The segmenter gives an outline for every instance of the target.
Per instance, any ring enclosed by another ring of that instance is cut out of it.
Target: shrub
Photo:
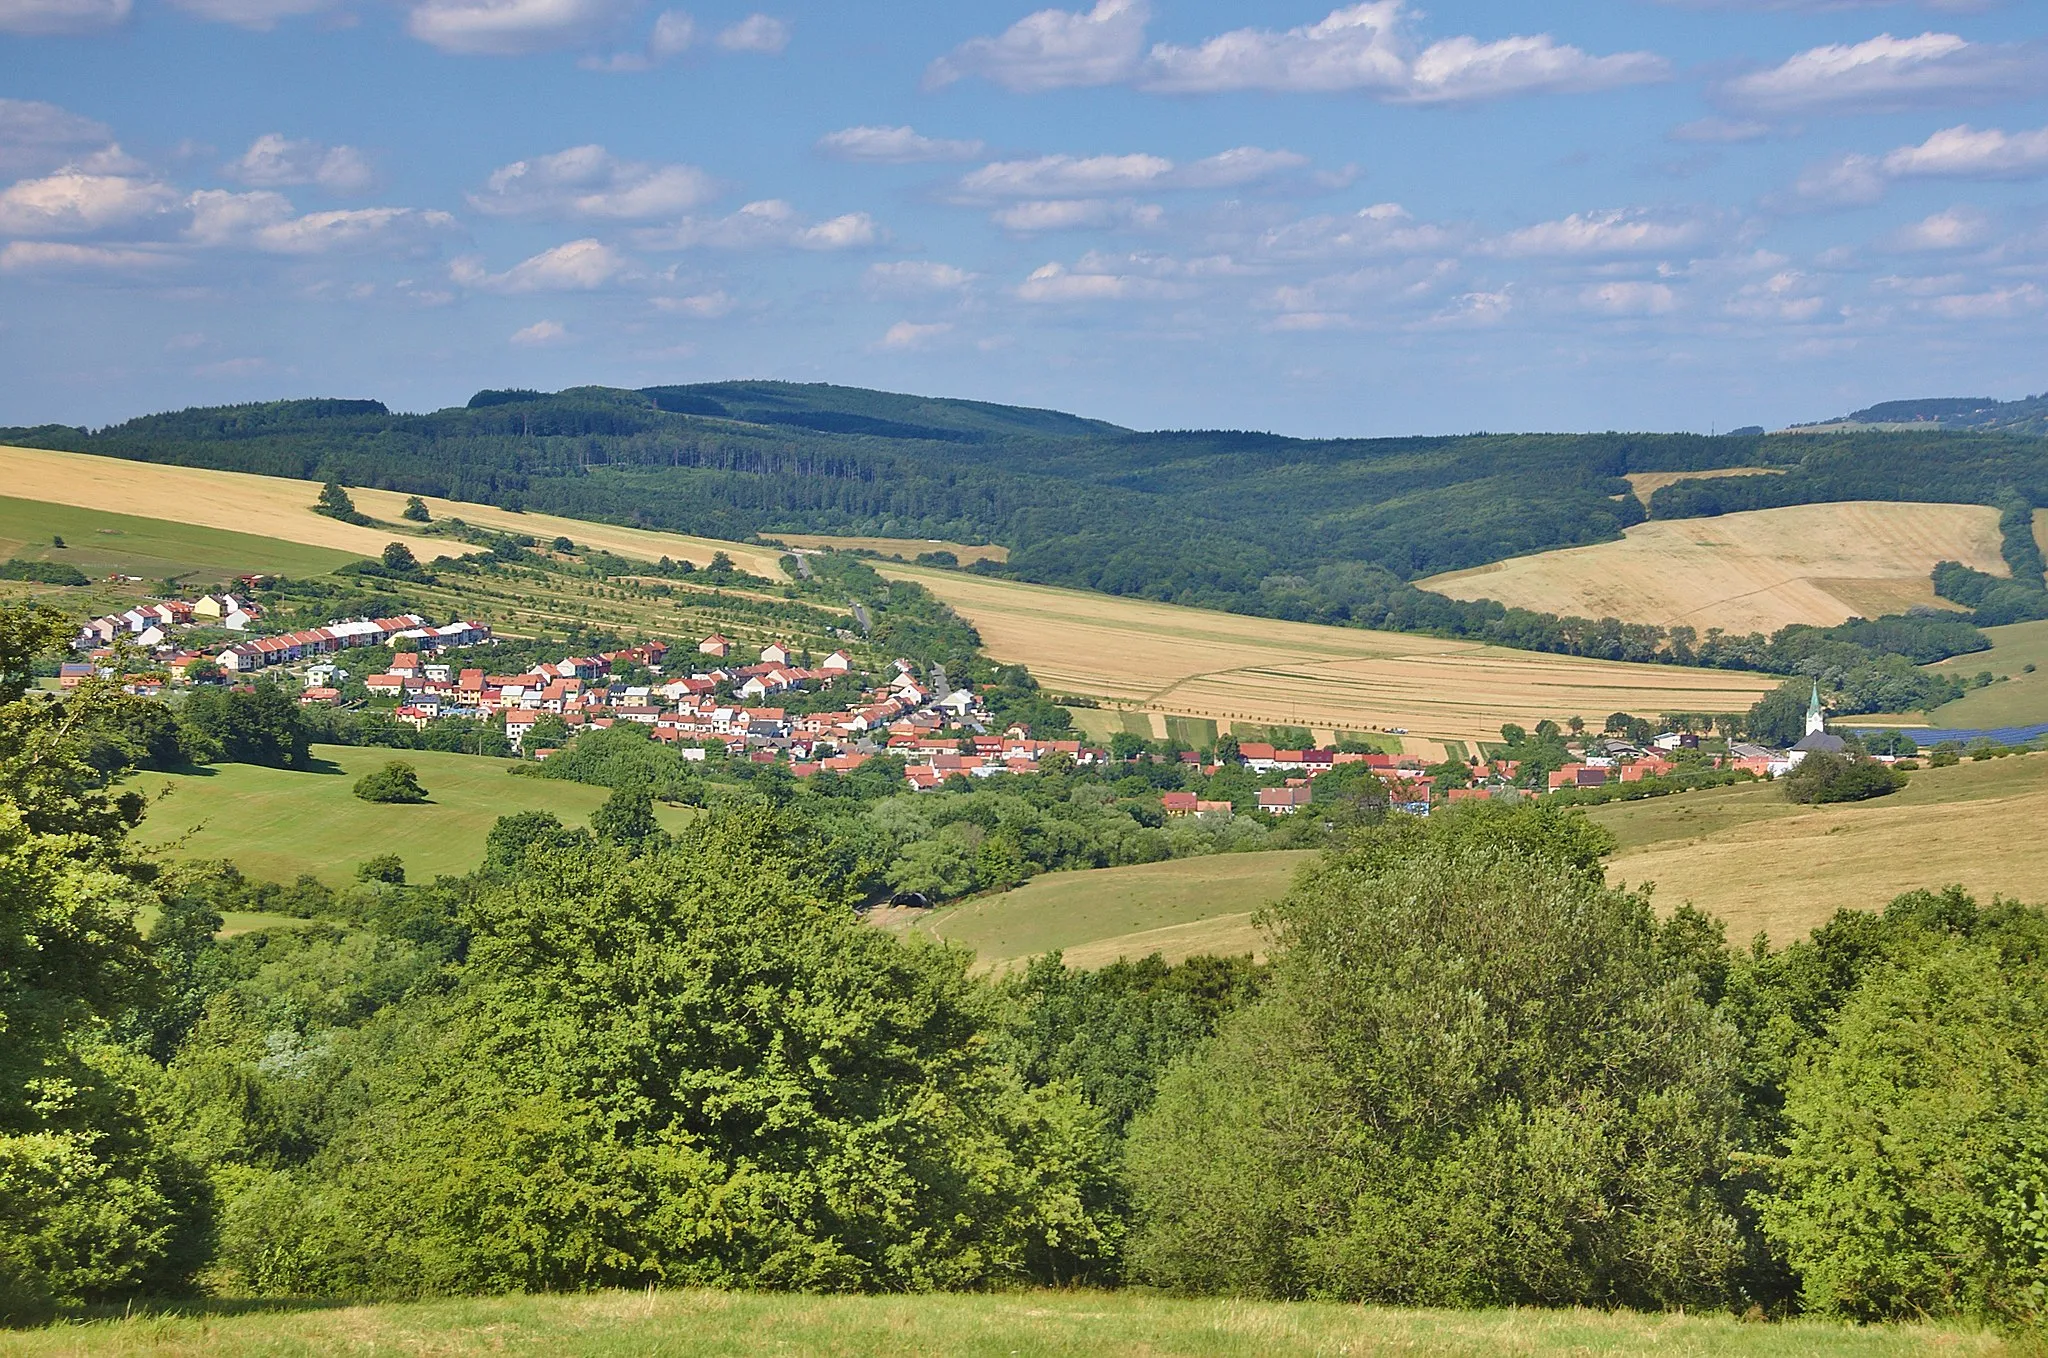
[[[1906,784],[1905,774],[1870,759],[1815,752],[1809,754],[1783,781],[1784,794],[1789,801],[1806,804],[1823,804],[1865,800],[1891,794]]]
[[[400,516],[409,521],[424,523],[431,521],[431,515],[422,498],[418,496],[410,496],[407,500]]]
[[[360,777],[354,787],[354,795],[366,801],[378,803],[409,804],[423,803],[429,797],[411,764],[401,761],[392,761]]]
[[[358,881],[367,882],[376,882],[393,885],[404,885],[406,880],[405,870],[401,857],[395,854],[383,854],[371,858],[359,864],[355,874]]]

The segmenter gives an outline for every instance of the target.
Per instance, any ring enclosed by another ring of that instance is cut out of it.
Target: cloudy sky
[[[459,403],[480,386],[638,385],[760,375],[1053,406],[1145,427],[1226,426],[1307,434],[1770,426],[1909,395],[2025,395],[2048,388],[2048,12],[2037,0],[1367,0],[1114,0],[1041,11],[1001,0],[659,5],[660,0],[0,0],[0,423],[102,423],[159,408],[298,395],[374,396],[405,410]]]

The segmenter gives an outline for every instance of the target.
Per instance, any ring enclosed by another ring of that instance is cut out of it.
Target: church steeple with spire
[[[1812,694],[1807,714],[1805,730],[1809,736],[1825,731],[1825,720],[1816,678],[1813,685]]]

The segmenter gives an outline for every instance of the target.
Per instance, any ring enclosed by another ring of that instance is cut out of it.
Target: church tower
[[[1806,734],[1811,735],[1823,732],[1825,728],[1825,721],[1816,679],[1814,683],[1806,720]]]

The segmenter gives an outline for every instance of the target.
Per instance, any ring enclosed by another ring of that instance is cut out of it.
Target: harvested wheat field
[[[779,549],[531,512],[518,512],[494,506],[423,496],[425,504],[436,519],[459,517],[468,523],[502,532],[530,535],[543,542],[565,535],[581,547],[593,547],[633,559],[656,561],[662,556],[704,567],[715,552],[724,551],[741,570],[773,580],[782,580]],[[398,492],[355,488],[350,492],[361,510],[383,520],[397,521],[408,497]]]
[[[468,549],[458,544],[343,523],[311,511],[320,485],[300,480],[140,462],[98,456],[0,445],[0,484],[10,498],[102,510],[374,556],[398,536],[423,560]]]
[[[2048,841],[2018,827],[2048,823],[2048,755],[2031,754],[1915,772],[1906,790],[1870,802],[1805,807],[1787,802],[1779,785],[1752,784],[1602,806],[1589,815],[1616,833],[1621,845],[1607,866],[1609,881],[1656,882],[1658,908],[1668,911],[1687,901],[1728,921],[1730,939],[1742,944],[1761,931],[1781,943],[1803,936],[1842,908],[1876,910],[1905,891],[1961,884],[1987,903],[1997,894],[2031,903],[2048,903]]]
[[[1782,470],[1765,468],[1728,468],[1715,470],[1629,473],[1624,477],[1639,500],[1647,506],[1652,496],[1665,486],[1681,481],[1764,475],[1783,475]]]
[[[909,561],[922,554],[941,551],[952,552],[962,566],[982,560],[1006,562],[1009,555],[1008,547],[993,544],[973,545],[946,540],[775,533],[766,535],[767,540],[797,548],[821,550],[872,551],[884,557]]]
[[[1829,626],[1853,616],[1873,617],[1918,605],[1949,607],[1932,592],[1929,573],[1938,560],[1949,559],[2001,576],[2009,573],[2001,555],[1997,511],[1985,506],[1881,502],[1847,502],[1744,512],[1709,518],[1652,521],[1629,528],[1623,541],[1546,552],[1422,580],[1421,586],[1464,600],[1487,598],[1536,611],[1743,633],[1770,632],[1794,622]]]
[[[343,523],[312,512],[319,484],[301,480],[133,461],[87,454],[0,446],[0,484],[11,498],[100,509],[179,523],[229,530],[373,556],[395,538],[402,540],[423,560],[474,550],[459,542]],[[459,517],[479,526],[546,539],[569,535],[575,542],[650,561],[663,555],[704,565],[715,551],[725,550],[742,569],[774,579],[781,578],[778,550],[424,497],[435,518]],[[363,514],[397,524],[406,496],[395,492],[353,488],[350,494]]]
[[[1127,703],[1157,715],[1214,719],[1221,725],[1297,725],[1319,732],[1399,728],[1441,739],[1497,741],[1500,725],[1580,714],[1598,720],[1613,712],[1732,712],[1746,709],[1778,681],[1759,674],[1585,660],[1420,636],[1281,621],[1006,581],[955,572],[890,565],[884,573],[919,581],[970,619],[997,660],[1025,662],[1047,690]]]

